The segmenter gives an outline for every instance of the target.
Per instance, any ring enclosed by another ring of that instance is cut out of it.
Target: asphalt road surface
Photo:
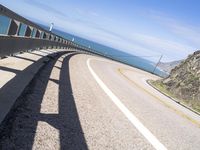
[[[0,138],[0,149],[44,149],[48,150],[53,149],[71,149],[75,150],[84,149],[131,149],[168,149],[172,150],[185,149],[200,149],[200,117],[194,113],[177,104],[157,91],[146,83],[146,79],[159,79],[159,77],[132,67],[106,59],[77,52],[69,52],[64,55],[59,56],[47,64],[39,72],[22,95],[17,101],[18,103],[12,113],[11,117],[7,118],[7,123]]]

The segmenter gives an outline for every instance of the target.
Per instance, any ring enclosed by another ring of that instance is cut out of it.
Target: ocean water
[[[74,42],[78,44],[82,45],[86,47],[89,47],[94,50],[111,58],[121,62],[125,63],[129,65],[146,71],[152,73],[155,67],[155,63],[146,59],[136,56],[133,55],[116,49],[100,44],[86,39],[80,38],[82,37],[75,36],[71,34],[64,32],[63,32],[59,30],[53,29],[52,32],[65,38],[69,40],[75,39],[74,40]],[[153,73],[157,75],[163,77],[167,76],[167,74],[158,68]],[[47,27],[43,26],[44,28],[48,29]]]
[[[72,35],[68,33],[60,31],[60,30],[53,29],[52,32],[61,36],[69,40],[75,39],[74,40],[74,42],[83,46],[88,47],[106,56],[121,62],[125,63],[129,65],[152,73],[155,67],[155,63],[152,62],[146,59],[121,51],[104,45],[91,41],[87,40],[77,36]],[[0,27],[0,34],[7,34],[8,28],[10,22],[10,18],[6,17],[7,16],[0,15],[0,20],[2,25]],[[21,24],[20,27],[19,33],[18,34],[19,36],[23,36],[25,32],[25,30],[27,26],[25,24]],[[166,74],[164,72],[157,68],[154,73],[162,77],[166,76]],[[31,36],[33,36],[36,34],[36,30],[33,30]],[[40,24],[39,25],[48,30],[48,27]]]

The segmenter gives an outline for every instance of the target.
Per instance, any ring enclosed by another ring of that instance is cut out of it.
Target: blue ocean
[[[166,77],[167,75],[167,74],[158,68],[155,69],[155,72],[154,70],[155,66],[155,63],[146,59],[136,56],[130,54],[113,48],[97,43],[74,35],[64,32],[63,32],[59,30],[53,29],[52,32],[65,38],[72,41],[73,38],[74,40],[74,42],[83,46],[88,47],[90,46],[90,48],[102,54],[106,55],[111,58],[129,65],[146,71],[152,73],[154,71],[154,75],[155,74],[162,77]],[[49,28],[45,27],[43,27],[47,29]]]

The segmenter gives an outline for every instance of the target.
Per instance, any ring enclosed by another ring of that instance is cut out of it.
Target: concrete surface
[[[55,53],[63,51],[64,50],[52,50],[46,49],[48,50],[44,50],[34,51],[30,52],[16,55],[17,56],[10,57],[3,59],[0,60],[0,113],[0,124],[4,118],[13,105],[17,98],[21,95],[25,88],[33,78],[35,75],[39,70],[50,58],[46,57],[48,55],[52,55]]]

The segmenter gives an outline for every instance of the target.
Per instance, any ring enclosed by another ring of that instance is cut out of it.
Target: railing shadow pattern
[[[0,149],[33,149],[34,140],[36,133],[37,126],[39,121],[45,122],[55,128],[59,130],[60,150],[69,149],[88,149],[82,128],[80,122],[71,86],[69,70],[69,61],[71,57],[76,54],[69,54],[69,51],[62,63],[62,66],[60,70],[60,76],[59,80],[50,79],[51,72],[56,62],[61,55],[54,60],[48,63],[33,80],[22,96],[18,99],[14,107],[9,114],[8,117],[4,120],[2,129],[0,133]],[[43,98],[49,79],[59,85],[59,89],[58,104],[59,114],[42,114],[40,111]]]

